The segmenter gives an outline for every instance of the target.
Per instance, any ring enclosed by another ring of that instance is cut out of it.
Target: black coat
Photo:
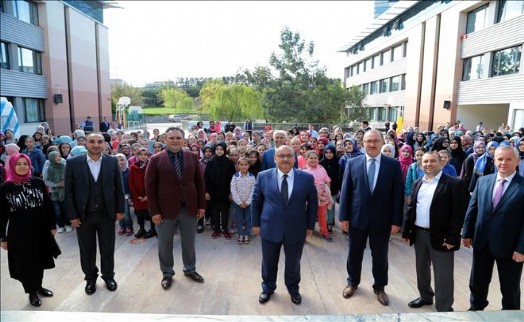
[[[236,172],[234,163],[228,158],[225,155],[221,156],[214,155],[208,162],[206,166],[204,177],[206,192],[209,193],[212,202],[224,202],[228,201],[232,177]]]
[[[28,277],[38,276],[43,270],[55,267],[53,257],[57,257],[61,253],[51,232],[52,229],[56,229],[55,214],[53,206],[46,189],[44,182],[38,178],[32,178],[28,183],[16,184],[12,182],[8,182],[0,186],[0,237],[8,239],[8,261],[10,276],[15,279],[22,281]]]

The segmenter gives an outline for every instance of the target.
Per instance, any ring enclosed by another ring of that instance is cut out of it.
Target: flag
[[[4,134],[7,129],[9,129],[13,131],[16,138],[20,137],[20,125],[16,113],[15,109],[11,103],[5,97],[1,97],[0,101],[1,129]]]

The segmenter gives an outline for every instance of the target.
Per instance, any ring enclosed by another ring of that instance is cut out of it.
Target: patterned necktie
[[[288,200],[288,184],[287,179],[288,175],[284,173],[281,188],[281,193],[282,201],[285,203],[283,204],[287,204]]]
[[[180,162],[180,157],[179,153],[176,153],[175,156],[175,169],[177,176],[180,182],[182,179],[182,170]]]
[[[508,182],[504,179],[501,179],[497,181],[499,181],[499,184],[495,192],[493,199],[493,209],[495,209],[500,201],[504,191],[504,187],[506,182]]]
[[[371,193],[372,192],[373,192],[374,187],[373,187],[375,172],[375,167],[376,167],[375,163],[376,159],[372,158],[374,159],[371,159],[371,163],[368,169],[368,174],[367,172],[368,177],[368,181]]]

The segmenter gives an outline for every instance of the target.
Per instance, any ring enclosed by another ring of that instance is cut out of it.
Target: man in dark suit
[[[274,147],[264,151],[262,158],[261,165],[261,171],[274,168],[276,167],[276,163],[275,152],[278,148],[284,145],[286,140],[287,135],[286,131],[280,130],[275,130],[273,133]],[[298,162],[297,157],[295,152],[294,158],[295,160],[294,167],[298,169]]]
[[[96,280],[98,276],[98,269],[96,265],[96,255],[97,235],[100,252],[102,277],[108,290],[113,291],[117,290],[117,284],[114,278],[115,222],[123,219],[125,208],[125,201],[121,171],[117,159],[111,156],[103,154],[105,140],[101,133],[92,133],[87,135],[86,142],[87,154],[82,154],[67,160],[65,180],[65,207],[72,226],[77,228],[77,236],[80,253],[81,266],[85,276],[86,284],[85,291],[89,296],[96,291]]]
[[[433,151],[425,153],[422,158],[422,166],[426,175],[415,182],[410,203],[406,211],[403,223],[402,236],[410,246],[415,244],[417,283],[420,297],[408,303],[410,308],[418,308],[424,305],[432,305],[434,295],[437,312],[453,311],[454,293],[454,252],[460,248],[460,234],[469,196],[464,182],[458,178],[442,173],[441,159],[439,154]],[[431,287],[431,263],[433,267],[435,279],[435,293]]]
[[[166,130],[166,150],[152,156],[146,169],[145,179],[146,191],[150,212],[158,234],[159,262],[163,277],[161,283],[162,288],[166,290],[170,288],[174,274],[173,241],[175,229],[178,224],[181,241],[183,266],[184,275],[196,282],[203,283],[204,279],[196,270],[195,238],[197,221],[204,216],[206,203],[205,196],[205,187],[203,175],[197,155],[191,152],[182,150],[185,136],[183,129],[176,127],[171,127]]]
[[[302,300],[299,290],[300,276],[300,262],[306,237],[311,235],[315,226],[315,221],[318,205],[318,199],[313,176],[310,174],[293,168],[295,157],[294,150],[288,146],[281,146],[276,151],[275,157],[276,169],[270,169],[259,173],[254,189],[252,203],[252,221],[253,231],[261,236],[262,252],[262,292],[259,297],[259,301],[262,305],[268,301],[276,288],[277,273],[280,251],[283,245],[286,258],[285,273],[285,284],[294,304],[300,304]]]
[[[366,154],[350,159],[346,164],[341,190],[340,201],[339,219],[342,230],[348,231],[349,249],[347,263],[348,278],[347,285],[343,291],[343,298],[351,298],[360,284],[363,255],[368,237],[372,256],[374,284],[373,288],[379,302],[384,305],[389,305],[389,300],[384,290],[388,280],[388,250],[390,234],[398,233],[402,223],[403,201],[403,182],[400,164],[397,160],[381,155],[381,150],[384,140],[381,133],[375,130],[370,130],[365,133],[363,140]]]
[[[462,233],[463,245],[468,248],[473,246],[473,261],[469,285],[471,293],[470,300],[470,311],[483,310],[488,304],[487,298],[493,270],[493,266],[496,261],[502,296],[502,310],[520,310],[520,287],[524,258],[524,178],[516,172],[519,161],[519,153],[515,148],[508,146],[500,146],[495,150],[494,161],[499,173],[480,177],[472,196],[467,210]]]
[[[103,117],[103,121],[100,124],[100,132],[105,133],[107,133],[109,129],[111,124],[107,119],[107,117]]]

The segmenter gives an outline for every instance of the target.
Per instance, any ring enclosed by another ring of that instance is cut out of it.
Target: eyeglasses
[[[370,144],[377,144],[381,142],[381,140],[366,140],[362,142],[365,142],[363,143]],[[357,143],[359,143],[358,141]]]
[[[280,154],[276,155],[276,156],[281,159],[286,159],[284,158],[290,159],[294,158],[294,154]]]

